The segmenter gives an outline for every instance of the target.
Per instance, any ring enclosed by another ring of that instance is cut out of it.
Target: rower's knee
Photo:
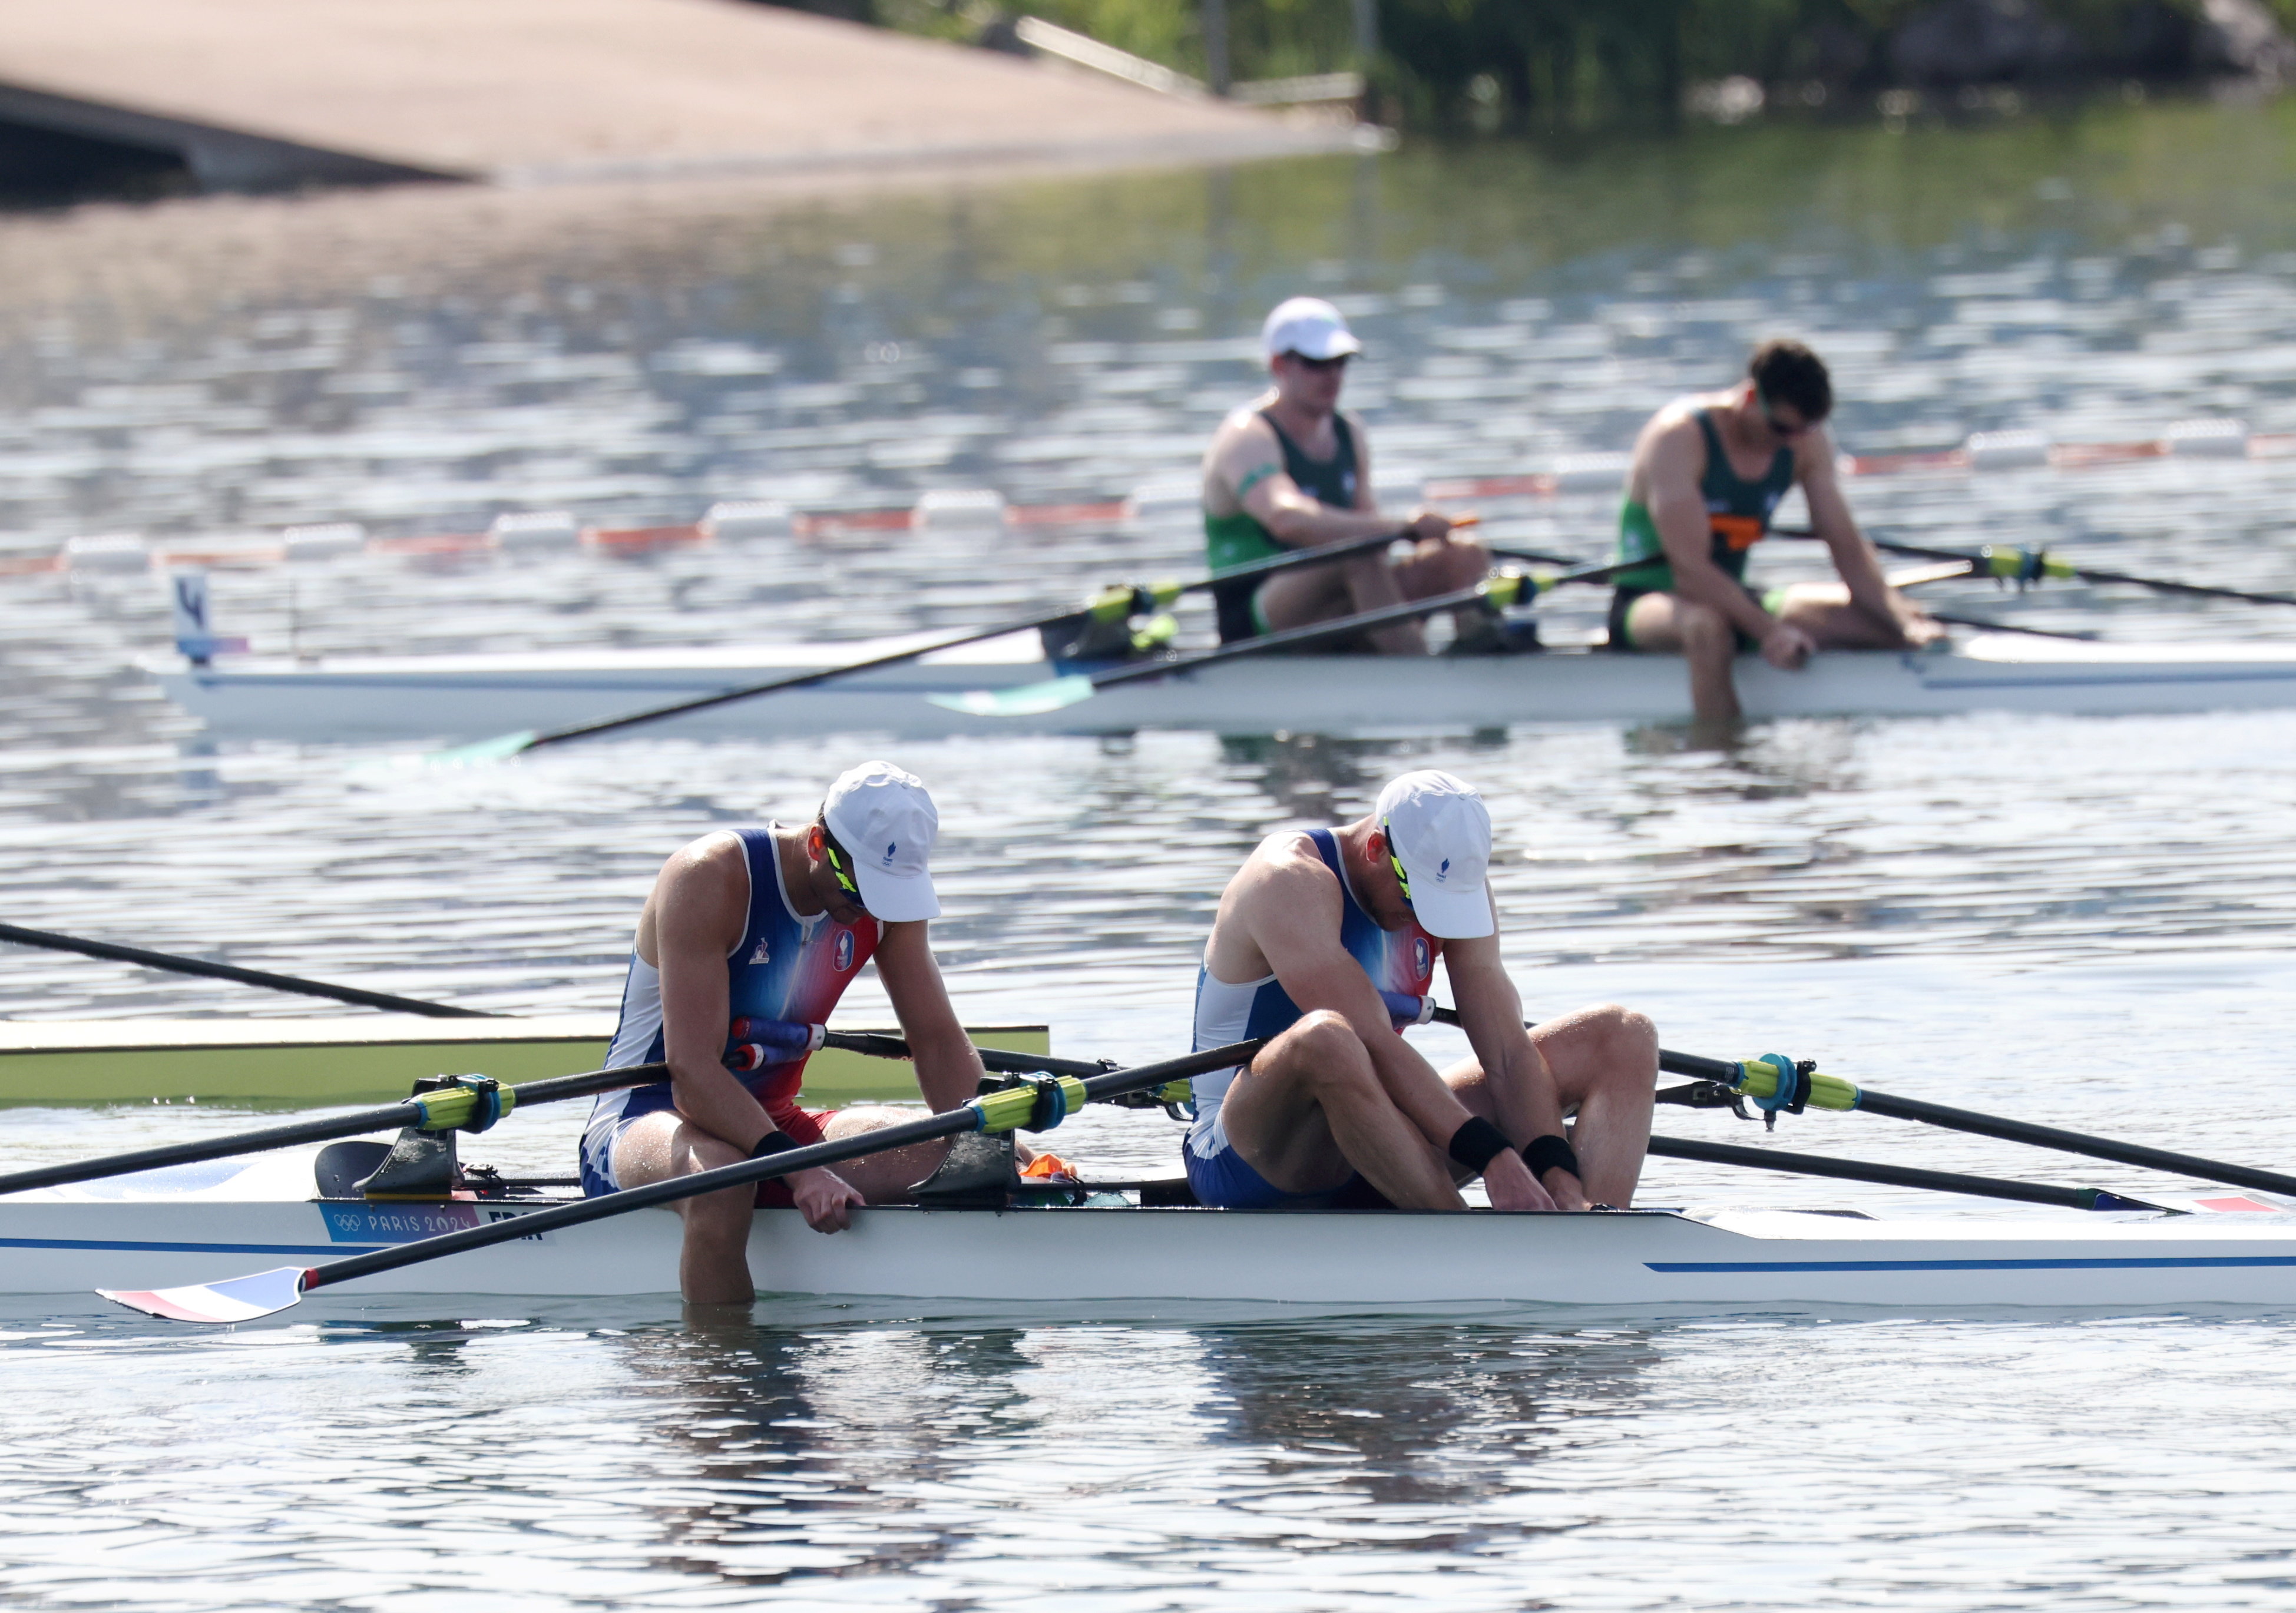
[[[1315,1011],[1300,1020],[1290,1034],[1290,1060],[1294,1077],[1322,1103],[1359,1095],[1376,1086],[1376,1075],[1361,1038],[1343,1015],[1332,1011]]]
[[[1685,658],[1696,661],[1727,661],[1735,652],[1735,642],[1732,624],[1718,611],[1708,606],[1678,600],[1676,606],[1677,624]]]
[[[1599,1032],[1603,1068],[1631,1074],[1638,1079],[1645,1079],[1655,1071],[1658,1054],[1658,1036],[1654,1023],[1646,1013],[1618,1004],[1606,1003],[1594,1009],[1591,1013]]]
[[[1445,569],[1442,593],[1473,585],[1488,575],[1492,560],[1488,548],[1480,539],[1460,536],[1455,533],[1448,537],[1439,551]]]

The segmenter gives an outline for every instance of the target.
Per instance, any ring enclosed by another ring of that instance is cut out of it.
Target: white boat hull
[[[1554,1215],[1107,1208],[949,1211],[900,1208],[864,1210],[845,1234],[816,1235],[791,1210],[758,1213],[749,1257],[761,1291],[988,1303],[1166,1301],[1382,1308],[1462,1303],[1728,1309],[1857,1306],[1908,1313],[2013,1306],[2141,1312],[2191,1306],[2296,1306],[2296,1216],[2272,1213],[2144,1216],[2037,1211],[1986,1218],[1886,1221],[1785,1211]],[[539,1208],[463,1202],[406,1205],[239,1196],[283,1185],[310,1167],[307,1157],[206,1167],[0,1199],[0,1295],[86,1295],[96,1288],[141,1291],[209,1282],[276,1266],[307,1266]],[[680,1221],[657,1208],[321,1290],[337,1304],[381,1293],[596,1297],[666,1293],[675,1285]]]
[[[873,733],[917,739],[991,733],[1117,733],[1168,727],[1235,733],[1485,730],[1538,721],[1685,721],[1690,714],[1685,668],[1677,658],[1571,651],[1506,658],[1259,657],[1122,687],[1061,711],[1016,718],[966,716],[930,704],[926,695],[1026,685],[1054,675],[1031,635],[1014,635],[966,650],[766,698],[733,702],[647,730],[700,737],[764,737]],[[883,643],[748,650],[650,651],[297,661],[245,659],[162,672],[165,692],[220,737],[324,741],[469,740],[596,720],[880,652]],[[2296,708],[2296,643],[2099,644],[1985,634],[1948,651],[1825,653],[1795,674],[1742,657],[1736,673],[1742,705],[1752,717],[1837,715],[1934,716],[1983,710],[2102,714]]]

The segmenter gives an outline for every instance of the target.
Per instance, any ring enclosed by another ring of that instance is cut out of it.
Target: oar
[[[420,1001],[383,993],[224,964],[0,923],[0,939],[25,946],[74,952],[96,958],[117,961],[185,974],[229,980],[279,991],[319,996],[379,1009],[441,1018],[500,1017],[480,1011]]]
[[[2200,1179],[2296,1196],[2296,1176],[1892,1095],[1861,1087],[1844,1077],[1817,1073],[1812,1065],[1775,1053],[1744,1061],[1724,1060],[1660,1049],[1658,1064],[1663,1071],[1718,1083],[1732,1092],[1759,1101],[1777,1099],[1782,1081],[1792,1081],[1788,1102],[1775,1105],[1798,1112],[1803,1106],[1838,1110],[1858,1109],[1958,1131]],[[1421,999],[1399,994],[1383,994],[1395,1018],[1411,1019]],[[1450,1025],[1460,1024],[1456,1010],[1438,1006],[1425,1011],[1425,1019]]]
[[[480,1077],[465,1077],[471,1084],[343,1116],[2,1175],[0,1194],[227,1158],[413,1126],[432,1131],[457,1128],[481,1132],[515,1109],[668,1079],[668,1063],[650,1063],[552,1078],[511,1087]],[[913,1056],[905,1039],[878,1035],[832,1031],[823,1026],[779,1021],[736,1020],[738,1044],[770,1054],[758,1063],[787,1062],[827,1046],[885,1059],[906,1060]],[[1011,1050],[976,1048],[985,1068],[1001,1073],[1091,1077],[1106,1073],[1108,1066]],[[486,1112],[489,1093],[499,1100],[491,1116]]]
[[[1265,1044],[1253,1039],[1156,1063],[1083,1077],[1064,1077],[983,1096],[954,1110],[845,1139],[801,1148],[582,1201],[544,1209],[308,1268],[285,1267],[218,1282],[155,1291],[99,1291],[102,1296],[156,1317],[225,1324],[251,1320],[285,1309],[316,1289],[696,1196],[964,1133],[1048,1129],[1090,1101],[1117,1097],[1249,1061]]]
[[[668,1078],[668,1065],[658,1063],[599,1070],[509,1086],[481,1078],[464,1077],[465,1085],[416,1094],[398,1102],[336,1117],[0,1175],[0,1195],[338,1139],[414,1126],[428,1131],[486,1129],[515,1109],[648,1084]]]
[[[2057,1186],[1796,1153],[1652,1135],[1646,1151],[1658,1157],[2089,1210],[2161,1210],[2168,1208],[2095,1188]]]
[[[2185,595],[2267,604],[2296,605],[2296,597],[2199,585],[2077,565],[2045,551],[1988,545],[1974,553],[1909,544],[1870,537],[1877,550],[1911,557],[1969,562],[1971,575],[2009,581],[2078,580],[2098,584],[2123,584]],[[1775,536],[1807,538],[1817,536],[1808,528],[1773,528]]]
[[[1078,704],[1111,687],[1187,673],[1234,659],[1332,642],[1377,628],[1479,603],[1498,610],[1529,601],[1564,584],[1600,582],[1637,562],[1622,562],[1559,575],[1504,571],[1476,585],[1430,597],[1254,637],[1193,654],[1086,674],[1075,674],[1014,688],[928,694],[931,703],[969,715],[1007,717],[1044,715]]]
[[[504,758],[542,747],[596,736],[734,702],[811,686],[1007,635],[1040,629],[1078,614],[1080,607],[1070,603],[1051,612],[947,635],[898,651],[795,674],[624,715],[549,731],[524,730],[429,754],[423,762],[454,764]],[[1303,566],[1324,563],[1393,544],[1400,533],[1386,533],[1336,542],[1271,557],[1190,581],[1111,586],[1087,601],[1081,610],[1103,621],[1117,621],[1144,611],[1164,608],[1183,595]],[[1472,525],[1468,516],[1453,524]]]

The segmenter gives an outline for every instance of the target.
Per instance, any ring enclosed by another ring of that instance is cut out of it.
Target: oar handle
[[[843,1139],[798,1149],[472,1227],[323,1265],[304,1273],[301,1291],[649,1208],[975,1130],[1004,1130],[1030,1123],[1039,1095],[1026,1087],[980,1099],[948,1112]],[[1247,1062],[1265,1044],[1258,1038],[1133,1069],[1103,1072],[1082,1079],[1062,1077],[1055,1083],[1067,1113],[1089,1103]]]
[[[0,1195],[348,1137],[414,1125],[442,1130],[459,1124],[475,1110],[478,1090],[459,1088],[422,1094],[398,1102],[324,1119],[299,1122],[226,1137],[168,1145],[0,1175]],[[499,1090],[500,1111],[646,1084],[668,1077],[668,1064],[651,1064],[555,1077]]]
[[[223,979],[275,990],[332,999],[348,1003],[436,1018],[500,1018],[480,1011],[417,1000],[389,994],[298,978],[0,923],[0,940],[130,963],[187,975]]]

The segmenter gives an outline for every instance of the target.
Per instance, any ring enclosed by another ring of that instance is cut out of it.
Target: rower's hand
[[[1483,1172],[1483,1180],[1492,1208],[1503,1210],[1553,1210],[1560,1208],[1553,1196],[1533,1177],[1521,1155],[1510,1150],[1495,1157]]]
[[[828,1168],[819,1167],[796,1173],[786,1178],[795,1206],[813,1230],[827,1234],[845,1230],[850,1225],[850,1212],[866,1202],[861,1193]]]
[[[1900,624],[1901,633],[1906,645],[1911,648],[1922,648],[1941,640],[1947,635],[1945,626],[1923,612],[1911,612]]]
[[[1451,518],[1437,512],[1422,509],[1414,512],[1407,521],[1400,536],[1414,541],[1439,540],[1447,537],[1457,522]]]
[[[1759,649],[1765,659],[1771,665],[1784,670],[1800,670],[1816,648],[1814,639],[1804,630],[1783,621],[1775,621],[1760,641]]]

